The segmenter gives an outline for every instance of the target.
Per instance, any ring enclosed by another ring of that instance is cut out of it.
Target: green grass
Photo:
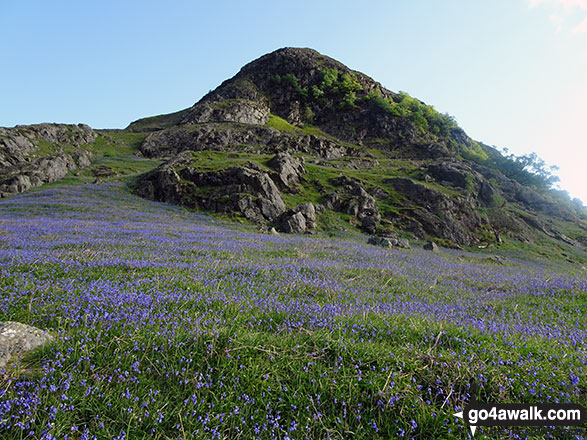
[[[140,119],[130,124],[129,129],[136,131],[141,131],[146,132],[168,128],[173,126],[179,123],[183,117],[187,114],[189,109],[185,109],[174,113],[155,116]]]
[[[292,133],[301,133],[300,129],[299,129],[280,117],[270,113],[268,122],[264,125],[282,131]]]
[[[334,137],[326,133],[321,129],[318,127],[310,125],[304,125],[302,128],[303,133],[320,137],[324,137],[334,141],[337,141]]]

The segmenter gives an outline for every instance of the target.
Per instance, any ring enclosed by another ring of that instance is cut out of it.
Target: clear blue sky
[[[137,118],[187,108],[246,63],[279,47],[290,46],[313,48],[373,77],[392,91],[402,90],[454,116],[471,137],[489,144],[504,147],[517,154],[535,152],[548,163],[560,166],[561,187],[587,202],[587,0],[401,0],[353,2],[302,0],[295,2],[233,1],[62,1],[0,0],[0,126],[46,122],[87,123],[96,128],[122,128]]]

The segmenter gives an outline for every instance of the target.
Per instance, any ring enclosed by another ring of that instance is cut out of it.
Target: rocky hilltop
[[[96,134],[89,126],[82,124],[77,125],[55,124],[39,124],[26,126],[17,126],[13,128],[6,128],[0,127],[0,198],[9,196],[43,184],[52,182],[63,178],[72,170],[89,166],[91,162],[91,153],[82,147],[92,143],[96,140]]]
[[[533,158],[504,157],[498,150],[469,138],[454,119],[406,93],[393,93],[371,78],[313,50],[285,47],[253,61],[189,108],[174,113],[141,119],[130,124],[125,130],[94,130],[87,125],[41,124],[0,129],[0,198],[67,177],[70,183],[95,183],[108,179],[131,178],[133,191],[146,198],[218,213],[258,224],[261,229],[292,233],[305,233],[350,229],[371,235],[371,243],[406,247],[408,238],[432,240],[445,247],[488,246],[506,239],[511,243],[530,243],[539,252],[556,245],[557,253],[566,258],[569,247],[582,250],[587,244],[587,213],[582,205],[549,188],[549,176]]]
[[[135,121],[125,130],[145,134],[140,150],[144,156],[164,160],[162,165],[138,179],[135,191],[146,198],[242,216],[263,226],[286,232],[315,232],[321,218],[332,219],[332,214],[369,234],[391,237],[403,232],[419,238],[434,238],[447,246],[485,245],[507,235],[517,240],[527,241],[543,234],[572,245],[585,244],[586,222],[584,209],[557,199],[546,191],[508,175],[499,165],[505,160],[497,150],[470,139],[453,119],[405,93],[393,93],[369,77],[311,49],[284,48],[263,56],[243,67],[240,72],[189,108],[175,113]],[[574,238],[567,236],[573,230]]]

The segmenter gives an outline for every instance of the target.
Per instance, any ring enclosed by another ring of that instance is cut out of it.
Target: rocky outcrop
[[[473,177],[465,168],[456,163],[444,162],[430,164],[427,168],[427,173],[441,183],[462,188],[466,188],[468,178],[472,179]]]
[[[458,245],[470,245],[476,241],[473,232],[480,226],[480,220],[473,204],[472,200],[462,197],[450,197],[443,193],[407,178],[398,177],[387,180],[397,192],[403,196],[412,208],[408,214],[413,221],[411,232],[422,238],[428,235],[446,239]]]
[[[211,122],[230,122],[248,124],[264,125],[269,119],[269,107],[264,100],[258,101],[254,101],[247,99],[231,99],[227,100],[211,102],[206,101],[196,105],[189,110],[181,120],[180,124],[195,124]]]
[[[187,152],[177,158],[163,164],[140,178],[137,187],[137,192],[144,197],[154,200],[177,203],[221,213],[239,213],[253,222],[262,223],[274,220],[280,215],[287,210],[280,192],[268,173],[256,164],[251,162],[241,166],[235,166],[215,171],[201,171],[192,164],[191,153]],[[207,188],[206,196],[196,190],[200,188]]]
[[[151,133],[145,139],[141,146],[141,152],[144,156],[154,158],[167,158],[175,156],[184,151],[193,151],[254,152],[260,154],[275,154],[279,152],[286,152],[290,154],[303,153],[326,159],[333,159],[343,157],[347,155],[355,156],[361,153],[324,137],[300,133],[291,133],[280,131],[270,127],[254,125],[246,125],[230,123],[207,123],[205,124],[179,126]]]
[[[568,221],[577,222],[578,217],[562,205],[549,200],[545,197],[533,189],[508,178],[498,171],[478,164],[474,164],[473,169],[486,179],[491,180],[495,182],[500,195],[505,201],[519,204],[526,208],[546,215],[560,218]],[[491,187],[494,193],[495,188]],[[486,197],[486,195],[480,194],[481,196]]]
[[[67,175],[69,171],[89,166],[91,162],[91,154],[86,151],[80,151],[70,155],[65,154],[41,158],[29,163],[19,164],[0,170],[0,198],[7,197],[14,194],[26,191],[34,187],[61,179]]]
[[[290,190],[290,191],[298,184],[302,182],[302,176],[305,172],[304,163],[304,158],[295,158],[290,155],[291,154],[280,152],[269,161],[268,165],[275,170],[274,180],[281,189]]]
[[[281,232],[292,233],[302,233],[306,232],[311,233],[315,232],[317,227],[317,215],[315,207],[312,203],[305,203],[297,206],[293,209],[289,210],[280,216],[276,223],[278,228]]]
[[[357,219],[364,231],[370,234],[375,233],[377,226],[381,218],[375,199],[371,196],[359,182],[345,176],[331,180],[331,183],[340,189],[326,196],[324,202],[325,207],[332,210],[346,213]]]
[[[0,127],[0,168],[5,168],[27,162],[41,156],[39,155],[40,141],[47,143],[55,144],[50,148],[53,154],[63,153],[63,145],[68,144],[74,147],[78,147],[95,142],[96,137],[96,133],[88,126],[84,124],[73,125],[59,124],[36,124],[38,125],[18,126],[11,128]]]
[[[0,322],[0,369],[4,368],[12,357],[21,355],[27,352],[35,349],[53,340],[53,336],[44,331],[28,325],[16,322],[8,321],[6,322]]]
[[[91,155],[87,150],[81,149],[73,153],[64,153],[64,146],[79,147],[94,142],[97,134],[88,126],[83,124],[75,125],[53,124],[39,124],[28,126],[17,126],[13,128],[0,128],[0,197],[7,197],[14,194],[25,191],[33,187],[52,182],[66,176],[69,171],[89,166],[91,162]]]

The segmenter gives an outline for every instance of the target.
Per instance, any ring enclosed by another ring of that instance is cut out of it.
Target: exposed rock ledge
[[[5,197],[28,190],[33,187],[52,182],[66,176],[69,171],[89,166],[91,162],[91,153],[80,147],[95,142],[96,134],[89,126],[82,124],[76,125],[54,124],[39,124],[27,126],[17,126],[13,128],[0,127],[0,198]],[[72,153],[67,153],[63,150],[66,146],[80,149]],[[44,142],[44,151],[40,151]]]

